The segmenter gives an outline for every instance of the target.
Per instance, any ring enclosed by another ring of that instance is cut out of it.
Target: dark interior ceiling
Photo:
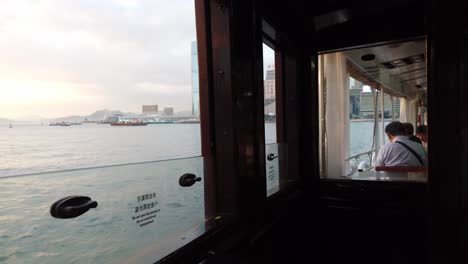
[[[274,1],[260,0],[260,5],[264,18],[288,39],[295,40],[311,49],[320,51],[350,47],[373,43],[409,38],[425,35],[425,15],[428,5],[423,0],[402,0],[386,1],[354,0],[308,1]]]

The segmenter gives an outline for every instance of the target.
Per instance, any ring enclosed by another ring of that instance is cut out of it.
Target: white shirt
[[[425,151],[422,145],[416,142],[410,140],[405,136],[397,136],[394,141],[394,142],[386,144],[380,149],[375,162],[375,166],[421,166],[421,164],[415,156],[407,149],[403,146],[395,142],[400,141],[407,145],[417,153],[422,159],[424,164],[426,164],[426,158]]]

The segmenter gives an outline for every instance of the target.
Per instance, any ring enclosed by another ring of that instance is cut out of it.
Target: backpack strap
[[[414,155],[420,163],[422,167],[423,165],[424,164],[422,159],[420,155],[410,147],[406,144],[400,141],[395,141],[395,143],[397,143],[403,146],[404,147]]]

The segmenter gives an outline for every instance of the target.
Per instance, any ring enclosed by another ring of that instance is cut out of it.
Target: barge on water
[[[112,126],[145,126],[148,124],[141,122],[136,122],[124,121],[120,121],[118,122],[113,122],[109,124]]]

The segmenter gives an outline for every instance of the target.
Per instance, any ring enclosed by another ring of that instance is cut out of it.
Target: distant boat
[[[145,126],[148,124],[138,121],[135,122],[131,121],[119,121],[117,122],[113,122],[109,124],[112,126]]]
[[[49,123],[49,126],[70,126],[70,124],[66,122],[62,121],[62,122]]]
[[[143,121],[144,123],[149,124],[169,124],[174,123],[174,121],[158,118],[151,118],[153,119],[148,119]]]
[[[200,123],[200,120],[196,119],[190,119],[186,120],[180,120],[173,122],[176,124],[193,124]]]
[[[148,122],[144,122],[149,125],[154,124],[172,124],[175,122],[173,121],[160,121],[152,122],[154,121],[150,121]]]
[[[10,122],[9,127],[9,128],[13,128],[12,124]]]

